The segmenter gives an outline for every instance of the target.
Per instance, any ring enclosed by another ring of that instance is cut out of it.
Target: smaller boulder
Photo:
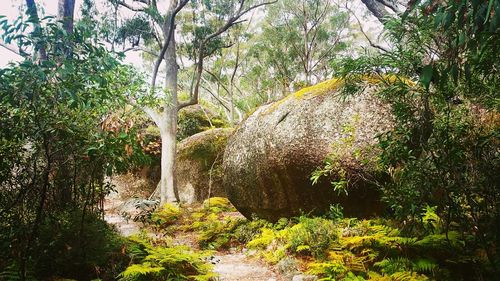
[[[224,152],[228,137],[232,134],[232,129],[224,129],[219,128],[208,130],[194,135],[185,139],[178,144],[176,164],[177,190],[180,202],[189,204],[191,203],[202,202],[208,198],[213,197],[226,197],[222,182],[222,167]]]
[[[223,128],[228,127],[228,123],[212,110],[209,107],[198,105],[183,108],[179,112],[178,121],[177,136],[177,140],[180,141],[186,138],[207,130],[211,128]]]

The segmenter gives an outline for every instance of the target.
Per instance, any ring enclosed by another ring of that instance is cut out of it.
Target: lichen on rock
[[[225,197],[225,193],[222,186],[222,164],[224,151],[228,136],[232,133],[232,129],[227,128],[225,129],[220,128],[216,129],[211,129],[194,135],[183,140],[178,145],[176,161],[176,171],[178,195],[181,202],[186,203],[202,202],[209,197]]]
[[[339,90],[342,80],[334,79],[306,88],[279,101],[260,107],[239,126],[229,141],[224,156],[224,184],[228,197],[233,205],[244,215],[251,218],[252,214],[271,220],[276,220],[281,217],[289,217],[309,212],[320,213],[326,210],[332,203],[341,203],[346,215],[367,216],[378,212],[382,209],[377,191],[370,182],[370,176],[377,176],[372,165],[365,165],[380,153],[377,146],[377,135],[392,129],[394,120],[389,106],[374,94],[377,82],[369,80],[365,83],[366,87],[362,93],[348,97],[342,96]],[[311,185],[311,174],[324,165],[324,161],[333,152],[339,155],[335,163],[346,173],[342,176],[334,170]],[[347,195],[334,190],[331,183],[343,178],[349,182]]]

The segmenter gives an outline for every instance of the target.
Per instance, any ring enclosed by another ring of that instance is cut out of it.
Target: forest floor
[[[224,251],[220,250],[214,252],[208,261],[214,265],[214,272],[218,274],[220,281],[282,281],[286,280],[283,276],[265,263],[247,256],[245,253],[246,249],[240,249],[232,248]],[[124,197],[122,194],[126,194],[123,189],[124,187],[118,185],[115,191],[106,197],[104,206],[105,212],[105,220],[110,224],[115,226],[117,230],[121,235],[126,237],[138,234],[145,228],[140,222],[135,222],[132,218],[137,212],[135,205],[138,199]],[[177,230],[170,235],[173,239],[173,245],[185,245],[196,251],[199,249],[196,233]],[[242,216],[238,213],[228,212],[227,215],[232,216]],[[159,234],[152,232],[152,236]]]

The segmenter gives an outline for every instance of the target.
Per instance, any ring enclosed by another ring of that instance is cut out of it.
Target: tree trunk
[[[58,5],[58,21],[62,21],[63,27],[64,30],[69,34],[73,33],[74,17],[75,0],[59,0]]]
[[[163,204],[167,202],[176,202],[177,200],[175,189],[176,189],[175,173],[176,145],[177,110],[176,108],[168,107],[164,111],[161,117],[162,118],[161,122],[160,131],[162,143],[161,154],[161,168],[160,191],[160,203]]]
[[[176,53],[175,36],[172,36],[164,56],[165,68],[165,88],[171,98],[169,103],[163,105],[163,111],[160,129],[162,142],[161,170],[160,193],[160,203],[173,202],[178,201],[176,195],[175,165],[176,153],[176,142],[177,120],[178,111],[177,88],[177,80],[178,66],[176,60]],[[168,39],[168,30],[164,30],[164,37]],[[176,28],[173,26],[169,28]]]
[[[38,16],[37,8],[36,3],[32,0],[26,0],[27,12],[28,15],[34,26],[34,33],[38,34],[42,32],[40,24],[40,20]],[[39,60],[42,61],[46,61],[47,59],[47,55],[46,50],[44,45],[39,43],[39,44],[34,48],[38,50]],[[35,53],[34,55],[33,53],[34,57],[36,57]]]

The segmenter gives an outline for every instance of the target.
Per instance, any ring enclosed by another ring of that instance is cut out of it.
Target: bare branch
[[[17,55],[24,57],[26,57],[29,55],[27,54],[21,50],[17,50],[13,47],[10,46],[3,43],[0,43],[0,47],[2,47],[12,52]]]
[[[161,113],[160,113],[154,109],[147,106],[142,106],[144,107],[141,107],[144,112],[148,114],[158,127],[162,126]]]
[[[223,84],[219,77],[217,77],[214,73],[210,71],[205,69],[204,71],[214,78],[219,85],[229,94],[230,94],[230,92],[228,88]]]
[[[145,12],[146,10],[146,8],[142,7],[136,7],[129,4],[124,1],[118,1],[117,4],[126,8],[133,11],[138,12]],[[133,1],[136,2],[140,2],[144,3],[141,1]]]
[[[221,98],[223,97],[219,97],[213,93],[213,91],[208,88],[204,86],[200,86],[204,89],[213,97],[228,111],[230,111],[230,108],[224,103],[225,101]]]
[[[196,66],[196,81],[194,87],[191,91],[190,100],[183,103],[179,103],[178,108],[180,109],[187,106],[193,105],[198,103],[199,91],[200,84],[203,71],[203,61],[206,56],[204,52],[205,45],[211,40],[216,37],[220,35],[236,24],[241,23],[240,18],[247,13],[253,10],[262,6],[272,4],[277,2],[277,0],[262,3],[251,6],[244,10],[243,9],[244,4],[246,0],[240,0],[240,5],[236,14],[228,19],[225,24],[216,31],[208,36],[200,43],[197,61]]]
[[[165,41],[158,57],[155,63],[152,76],[151,85],[151,91],[154,91],[156,83],[157,76],[159,68],[169,45],[174,32],[175,22],[175,18],[177,14],[189,1],[190,0],[182,0],[169,17],[168,17],[166,23],[165,21],[165,26],[168,27],[168,35],[166,39],[165,37]]]
[[[348,7],[347,2],[344,7],[354,16],[357,21],[360,28],[360,30],[371,46],[384,52],[388,52],[389,51],[385,48],[379,45],[374,43],[365,32],[362,26],[362,24],[360,20],[352,10]]]

